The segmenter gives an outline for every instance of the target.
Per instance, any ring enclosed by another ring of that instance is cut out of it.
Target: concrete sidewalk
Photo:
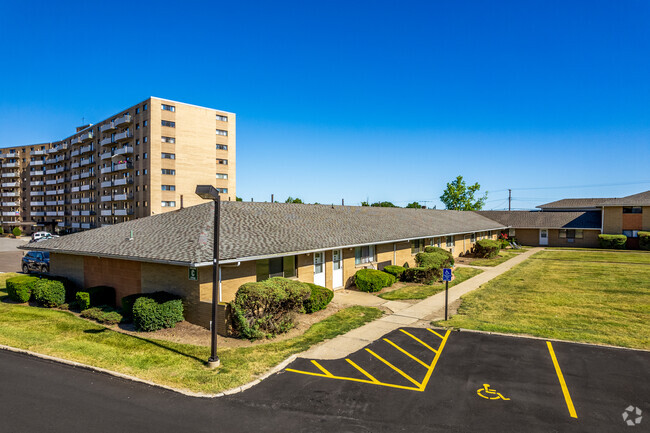
[[[378,306],[389,308],[394,313],[385,315],[381,318],[333,339],[324,342],[302,353],[299,357],[318,359],[335,359],[342,358],[363,348],[371,342],[392,331],[405,326],[426,326],[430,321],[444,319],[445,291],[440,292],[415,304],[395,301],[386,301],[376,296],[359,292],[346,291],[338,295],[338,301],[349,304],[352,300],[359,302],[355,305]],[[449,289],[448,298],[449,306],[461,297],[521,263],[543,248],[533,248],[493,268],[483,268],[484,272]]]

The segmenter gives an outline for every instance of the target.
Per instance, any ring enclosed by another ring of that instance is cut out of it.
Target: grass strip
[[[302,352],[313,345],[347,332],[379,317],[383,314],[379,309],[355,306],[347,308],[311,326],[304,334],[287,340],[241,348],[226,348],[218,351],[223,366],[216,370],[210,370],[205,365],[211,348],[200,346],[148,339],[144,333],[140,336],[127,335],[79,318],[68,312],[0,302],[0,344],[37,352],[119,372],[164,385],[198,392],[215,393],[241,385],[251,381],[291,355]]]
[[[380,294],[379,297],[388,300],[399,300],[420,299],[424,299],[444,290],[445,286],[444,283],[436,283],[432,285],[413,285],[404,287],[388,292]],[[449,283],[449,287],[452,287],[477,275],[483,272],[483,270],[466,267],[457,267],[454,271],[455,279]]]
[[[650,349],[650,287],[650,267],[642,264],[618,264],[614,266],[596,262],[591,255],[580,252],[561,252],[568,255],[565,260],[540,260],[535,258],[542,252],[487,283],[477,290],[464,296],[457,314],[447,321],[434,322],[438,325],[487,331],[522,334],[573,341],[606,344],[633,348]],[[579,257],[588,257],[590,262],[580,262]]]
[[[473,266],[477,266],[492,267],[496,266],[516,256],[523,251],[519,250],[501,250],[498,256],[493,258],[485,259],[478,259],[472,260],[469,264]]]

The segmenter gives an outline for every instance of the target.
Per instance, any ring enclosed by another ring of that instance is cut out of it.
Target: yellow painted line
[[[421,390],[424,391],[440,357],[447,341],[449,335],[451,331],[448,329],[441,343],[429,369],[425,377],[422,382],[421,386]]]
[[[423,391],[418,387],[414,387],[398,385],[387,383],[380,382],[376,383],[369,380],[360,379],[347,377],[333,376],[328,376],[324,374],[303,371],[292,369],[287,368],[285,371],[314,376],[327,378],[357,382],[389,387],[408,390],[415,391]]]
[[[347,359],[345,360],[349,363],[367,377],[374,383],[376,384],[380,384],[380,382],[375,378],[359,366],[355,363],[349,359]]]
[[[440,338],[442,339],[446,338],[444,337],[435,331],[429,328],[426,329]]]
[[[554,352],[554,350],[550,341],[547,342],[548,349],[556,371],[564,396],[571,418],[577,418],[577,414],[576,412],[565,381],[561,370]]]
[[[423,341],[406,331],[402,329],[399,330],[412,338],[430,350],[435,353],[438,353],[438,351],[434,349],[427,344],[423,342]]]
[[[371,350],[366,348],[366,352],[367,351],[381,361],[394,370],[400,374],[405,378],[414,384],[419,388],[421,388],[421,384],[399,369],[392,364],[375,353]]]
[[[328,377],[333,377],[333,376],[330,372],[320,365],[317,361],[314,360],[310,361]]]
[[[385,338],[383,340],[390,344],[397,349],[408,356],[412,359],[419,363],[426,368],[429,368],[429,365],[425,363],[416,357],[400,347],[391,341]]]

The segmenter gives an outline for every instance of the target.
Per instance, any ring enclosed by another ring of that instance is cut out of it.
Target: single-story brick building
[[[350,285],[357,270],[366,267],[381,269],[386,265],[407,263],[413,267],[415,254],[429,244],[450,250],[456,256],[469,252],[477,240],[485,238],[496,239],[499,232],[508,226],[478,213],[440,210],[245,202],[223,202],[221,208],[219,294],[221,303],[231,301],[243,283],[279,276],[315,283],[335,290]],[[23,249],[50,251],[50,273],[68,278],[80,287],[107,285],[116,288],[118,302],[125,295],[163,290],[183,296],[187,321],[209,327],[212,295],[213,214],[215,205],[211,202],[201,205],[27,245]]]

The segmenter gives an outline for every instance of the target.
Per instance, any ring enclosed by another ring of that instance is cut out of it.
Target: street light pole
[[[211,354],[207,364],[209,368],[214,368],[219,367],[220,361],[217,352],[217,305],[219,301],[218,289],[219,265],[219,245],[220,211],[220,195],[218,190],[214,187],[210,185],[197,185],[195,193],[203,199],[211,199],[214,203],[213,243],[213,265],[212,288],[212,311],[211,334]]]
[[[208,366],[211,368],[216,368],[221,364],[217,352],[217,303],[219,302],[218,291],[219,246],[220,210],[220,196],[217,194],[216,200],[214,200],[214,222],[213,235],[214,239],[213,252],[213,271],[212,316],[211,356],[208,361]]]

